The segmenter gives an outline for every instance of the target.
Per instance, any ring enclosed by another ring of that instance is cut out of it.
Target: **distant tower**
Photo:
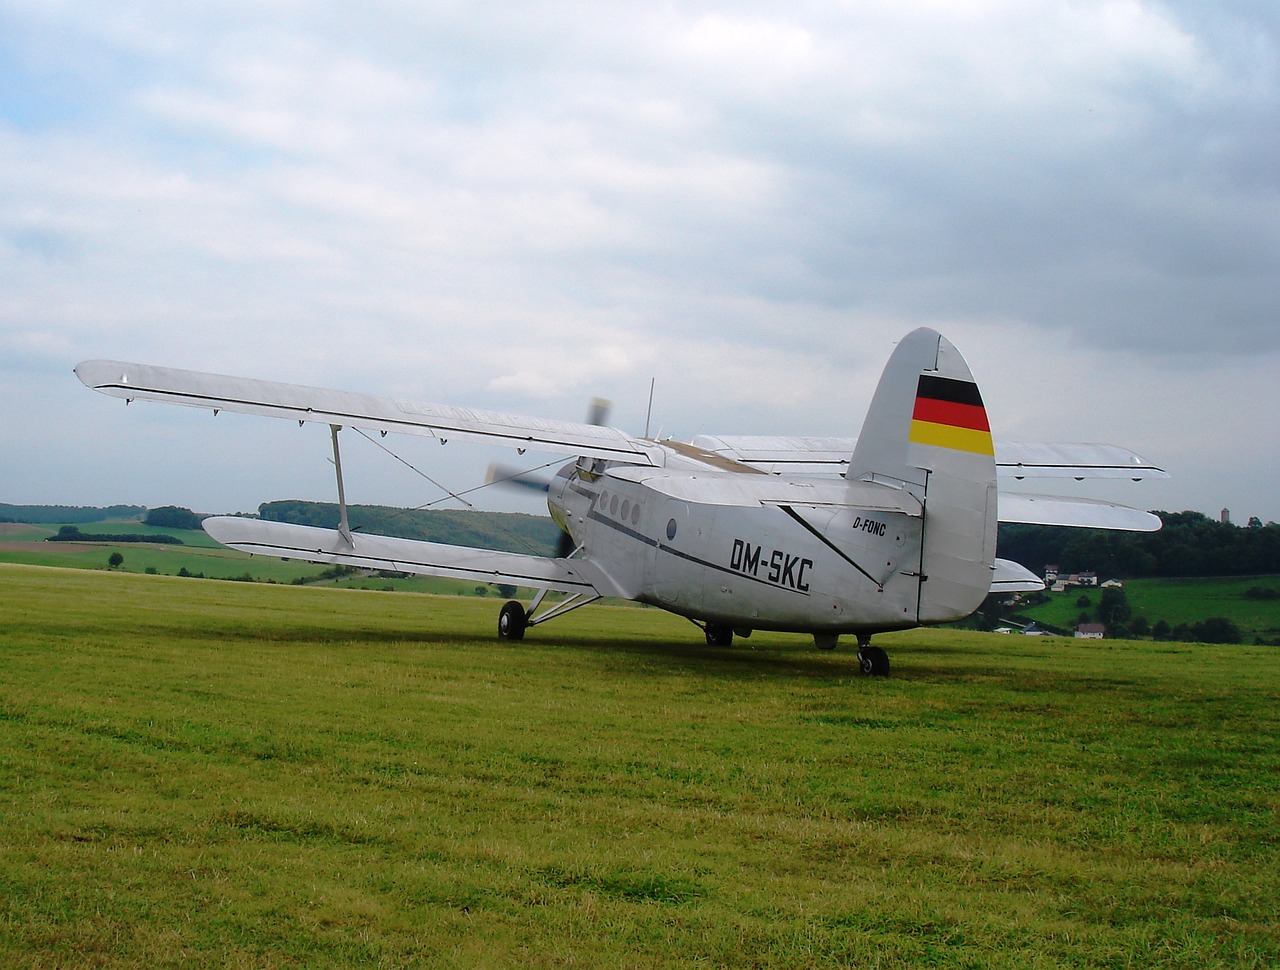
[[[1223,524],[1230,524],[1230,513],[1228,509],[1222,508],[1220,515],[1220,522]]]

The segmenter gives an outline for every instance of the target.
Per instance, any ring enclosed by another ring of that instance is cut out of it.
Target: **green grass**
[[[1134,579],[1124,581],[1124,590],[1134,617],[1145,616],[1152,625],[1161,618],[1173,626],[1183,623],[1190,624],[1211,617],[1226,617],[1234,620],[1248,638],[1257,635],[1272,637],[1280,633],[1280,600],[1248,600],[1243,596],[1250,587],[1268,587],[1280,590],[1280,576],[1234,578]],[[1062,628],[1073,629],[1082,610],[1092,612],[1101,599],[1102,589],[1072,588],[1060,593],[1048,593],[1050,602],[1021,611],[1030,617]],[[1092,605],[1084,608],[1076,605],[1082,595],[1088,597]]]
[[[759,635],[728,650],[709,649],[689,624],[650,609],[593,607],[532,631],[520,645],[494,640],[495,602],[0,565],[0,966],[231,966],[1266,967],[1278,964],[1280,651],[1273,648],[1069,641],[920,630],[876,639],[893,655],[893,678],[857,678],[851,648],[820,654],[805,638]]]
[[[1148,579],[1125,582],[1126,594],[1135,615],[1145,615],[1152,620],[1165,619],[1171,626],[1217,616],[1233,618],[1246,634],[1280,634],[1280,600],[1259,601],[1245,599],[1244,594],[1251,587],[1268,587],[1280,590],[1280,576],[1263,577],[1211,579]]]

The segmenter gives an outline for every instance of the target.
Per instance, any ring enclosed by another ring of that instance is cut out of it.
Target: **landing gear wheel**
[[[727,647],[732,645],[734,633],[731,627],[708,623],[704,628],[707,644],[716,647]]]
[[[885,651],[879,647],[864,645],[858,650],[858,658],[861,671],[864,675],[877,676],[888,676],[890,669],[889,660]]]
[[[522,640],[528,624],[526,611],[518,601],[508,601],[501,609],[498,621],[498,634],[500,639],[517,641]]]

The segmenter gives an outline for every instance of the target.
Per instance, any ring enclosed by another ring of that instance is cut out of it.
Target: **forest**
[[[1264,525],[1256,518],[1244,527],[1218,521],[1196,511],[1159,512],[1164,527],[1153,534],[1009,524],[1000,525],[997,548],[1001,558],[1013,560],[1040,574],[1045,565],[1057,565],[1062,572],[1094,571],[1102,578],[1217,577],[1280,574],[1280,525],[1271,521]]]

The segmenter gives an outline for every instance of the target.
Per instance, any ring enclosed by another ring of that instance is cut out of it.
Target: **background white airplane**
[[[705,436],[686,442],[635,437],[614,428],[548,420],[115,361],[86,361],[74,369],[83,384],[110,396],[327,423],[331,426],[341,518],[336,531],[232,516],[206,519],[203,528],[220,543],[246,552],[317,562],[513,585],[539,591],[528,608],[512,600],[499,613],[498,636],[518,640],[532,627],[606,595],[652,604],[694,621],[714,646],[759,629],[809,633],[819,648],[832,649],[841,634],[856,635],[863,672],[887,674],[888,656],[869,642],[874,633],[963,619],[992,591],[1041,590],[1043,583],[1024,567],[995,557],[997,521],[1154,532],[1162,523],[1152,514],[1106,502],[998,491],[997,476],[1143,479],[1168,475],[1122,447],[1088,444],[994,444],[978,387],[959,351],[938,333],[922,328],[907,335],[890,356],[857,439]],[[549,558],[351,532],[348,526],[337,435],[343,426],[505,444],[520,449],[574,455],[548,486],[548,510],[574,546],[570,554]],[[545,603],[550,590],[568,597]]]

